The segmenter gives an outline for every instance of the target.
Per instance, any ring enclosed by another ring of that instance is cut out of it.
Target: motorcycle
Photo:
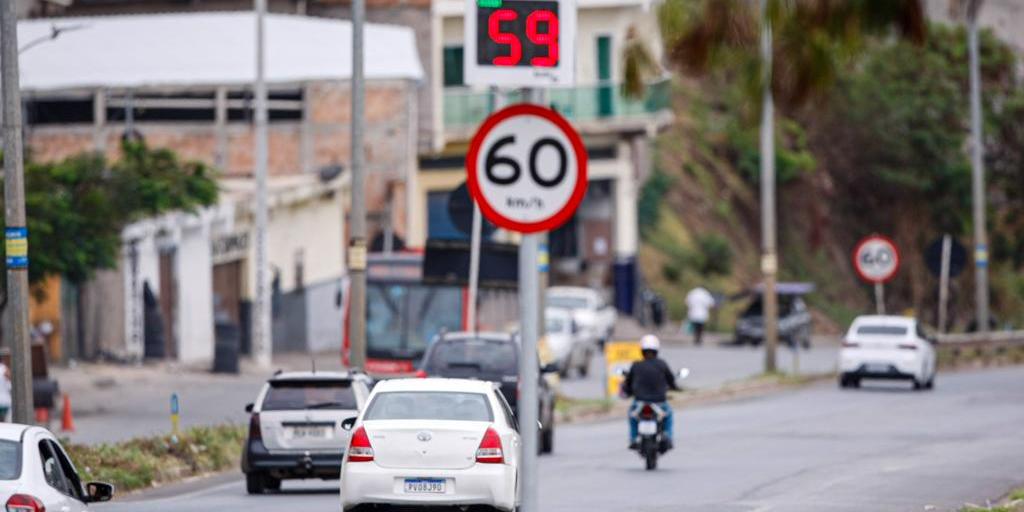
[[[645,461],[646,470],[653,470],[657,468],[658,457],[668,451],[667,439],[664,432],[664,422],[667,412],[658,404],[650,402],[637,401],[629,412],[630,416],[638,421],[638,429],[639,439],[637,452]],[[689,369],[683,368],[676,374],[677,381],[685,379],[690,373]]]

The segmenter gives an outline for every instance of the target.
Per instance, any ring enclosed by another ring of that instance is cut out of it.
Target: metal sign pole
[[[876,311],[878,315],[884,315],[886,310],[885,306],[884,289],[884,284],[880,282],[875,282],[875,290]]]
[[[539,305],[536,300],[539,290],[539,277],[537,265],[539,234],[524,234],[519,249],[519,293],[521,324],[520,388],[521,392],[518,408],[522,441],[521,490],[521,512],[539,512],[539,498],[537,490],[538,472],[538,421],[539,417],[538,394],[539,374],[538,351],[538,333]]]
[[[940,284],[939,295],[939,306],[937,326],[938,333],[946,333],[948,299],[949,295],[950,263],[951,256],[952,242],[950,234],[943,235],[941,258]]]
[[[478,329],[477,314],[478,302],[479,274],[479,267],[481,244],[482,219],[479,207],[474,200],[473,207],[472,226],[470,256],[468,303],[466,325],[469,331],[476,333]]]

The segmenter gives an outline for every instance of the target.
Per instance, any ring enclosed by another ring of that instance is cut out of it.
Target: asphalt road
[[[644,472],[640,458],[625,450],[624,422],[616,421],[563,427],[558,431],[555,456],[542,458],[540,479],[542,511],[632,511],[655,512],[702,511],[742,512],[751,511],[954,511],[966,502],[983,503],[1024,482],[1024,367],[940,375],[934,392],[914,392],[904,385],[881,385],[845,392],[829,383],[798,391],[679,411],[677,423],[677,449],[663,458],[657,472]],[[253,512],[285,510],[337,511],[336,483],[286,483],[283,495],[246,497],[241,479],[229,475],[94,508],[104,512],[239,511]]]

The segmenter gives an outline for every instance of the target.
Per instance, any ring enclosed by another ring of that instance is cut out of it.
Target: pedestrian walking
[[[687,319],[694,336],[694,341],[695,345],[700,346],[703,340],[703,333],[709,318],[711,308],[715,306],[715,300],[709,291],[699,286],[688,292],[685,300],[687,308]]]
[[[12,403],[12,396],[11,391],[12,385],[10,372],[6,364],[0,361],[0,376],[3,376],[0,380],[0,422],[8,422]]]

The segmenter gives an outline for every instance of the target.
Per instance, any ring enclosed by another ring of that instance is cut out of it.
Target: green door
[[[607,117],[613,115],[614,91],[614,86],[612,82],[612,42],[610,36],[597,36],[597,43],[598,103],[598,115],[601,117]]]

